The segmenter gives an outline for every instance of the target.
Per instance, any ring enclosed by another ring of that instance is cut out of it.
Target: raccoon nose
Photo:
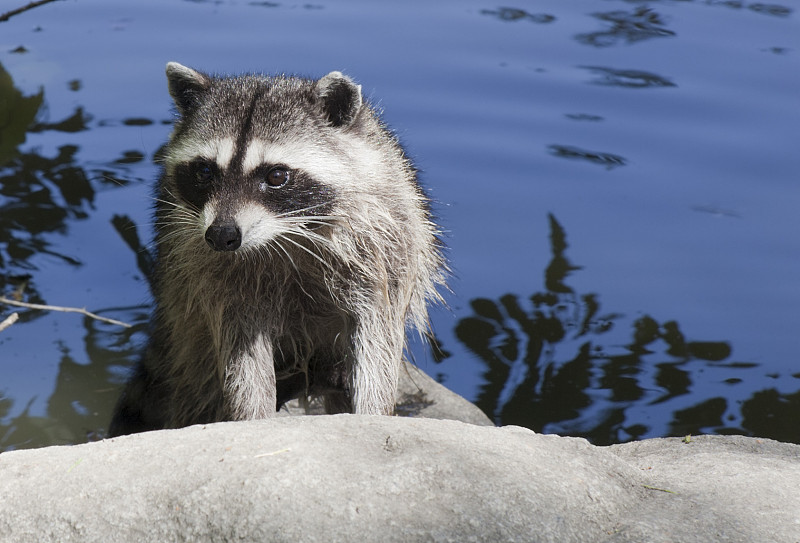
[[[212,225],[206,230],[205,239],[211,248],[217,251],[233,251],[239,248],[241,244],[241,230],[234,224],[223,224],[221,225]]]

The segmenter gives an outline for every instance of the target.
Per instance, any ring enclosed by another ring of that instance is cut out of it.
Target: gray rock
[[[595,449],[582,440],[539,435],[520,428],[486,428],[460,422],[420,419],[342,415],[297,417],[240,423],[227,423],[129,436],[90,444],[0,454],[0,532],[24,541],[169,541],[181,540],[314,541],[500,541],[529,540],[574,541],[587,537],[597,539],[613,531],[625,511],[645,495],[644,488],[632,486],[625,475],[631,469],[623,460]]]
[[[5,541],[346,541],[414,542],[525,541],[581,542],[678,541],[800,541],[800,446],[742,437],[695,437],[687,444],[678,439],[659,439],[608,447],[595,447],[582,439],[536,434],[523,428],[482,426],[459,421],[404,417],[338,415],[281,417],[263,421],[218,424],[147,433],[69,447],[57,447],[0,453],[0,540]],[[488,423],[430,379],[415,379],[422,390],[410,390],[417,415],[448,415]],[[456,413],[441,406],[452,400]]]
[[[610,541],[691,542],[726,541],[759,542],[785,541],[800,542],[800,446],[768,440],[736,436],[693,436],[688,443],[678,438],[647,440],[608,447],[609,451],[639,470],[651,491],[647,501],[637,508],[636,517],[628,522]]]

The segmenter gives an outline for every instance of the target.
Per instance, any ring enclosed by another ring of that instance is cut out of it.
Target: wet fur
[[[246,76],[237,78],[213,78],[171,62],[166,73],[180,117],[165,151],[163,176],[159,184],[156,209],[156,267],[153,290],[156,303],[151,341],[118,403],[109,435],[211,422],[271,417],[282,403],[294,397],[324,396],[327,412],[392,414],[405,343],[406,326],[427,330],[427,302],[440,299],[435,287],[444,283],[441,248],[424,193],[417,184],[415,171],[394,137],[369,105],[362,102],[360,88],[336,71],[318,81],[289,77]],[[263,209],[245,175],[261,162],[280,163],[308,174],[310,188],[296,196],[315,200],[313,205],[279,211]],[[185,201],[176,182],[177,168],[198,156],[225,166],[225,184],[216,188],[201,208]],[[215,251],[205,242],[204,232],[223,217],[242,222],[242,246],[234,251]]]

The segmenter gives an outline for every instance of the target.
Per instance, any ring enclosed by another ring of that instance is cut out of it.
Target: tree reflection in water
[[[38,151],[22,152],[18,147],[27,140],[27,134],[46,131],[77,132],[86,129],[87,118],[80,108],[63,121],[55,123],[36,122],[36,118],[44,102],[44,90],[33,96],[25,96],[14,87],[11,77],[0,64],[0,163],[0,272],[0,290],[35,269],[30,260],[36,254],[48,254],[74,267],[81,263],[77,257],[60,253],[47,240],[45,234],[63,231],[67,219],[85,219],[96,193],[83,169],[75,163],[78,146],[66,144],[60,146],[53,158],[42,156]],[[29,292],[31,301],[42,301],[34,289]]]
[[[40,291],[37,257],[44,254],[73,269],[84,265],[80,255],[67,252],[59,247],[59,236],[68,232],[71,222],[89,219],[93,211],[98,184],[124,185],[123,177],[111,169],[87,173],[78,158],[79,147],[68,142],[69,134],[87,130],[89,118],[80,107],[64,119],[53,123],[37,120],[44,108],[44,90],[27,97],[14,86],[11,76],[0,64],[0,293],[28,302],[47,303]],[[0,450],[77,443],[101,436],[119,392],[118,387],[142,342],[149,308],[144,306],[95,310],[137,324],[133,328],[125,329],[83,318],[84,352],[73,353],[61,346],[55,385],[43,411],[32,407],[36,399],[16,396],[16,391],[8,390],[0,373]],[[0,335],[0,361],[5,361],[2,354],[8,345],[5,340],[13,335],[16,329],[44,316],[45,312],[0,306],[0,321],[13,310],[19,313],[20,321]],[[39,148],[21,149],[29,134],[55,132],[56,151],[47,157]],[[25,365],[26,376],[32,381],[47,381],[51,368]],[[69,330],[42,337],[42,345],[58,344]],[[127,229],[122,237],[135,236],[135,230]]]
[[[475,402],[499,424],[515,424],[541,431],[585,437],[599,446],[657,435],[684,435],[692,433],[740,433],[800,443],[800,392],[783,395],[772,389],[758,391],[741,404],[725,396],[708,397],[717,389],[704,387],[716,378],[730,387],[745,386],[736,373],[755,370],[756,364],[731,361],[731,345],[723,341],[688,341],[676,321],[661,322],[646,314],[633,321],[629,342],[620,348],[613,344],[625,316],[601,311],[597,293],[579,295],[566,282],[569,274],[581,268],[568,261],[565,231],[552,214],[549,218],[552,258],[545,271],[545,289],[524,300],[510,293],[495,300],[476,298],[471,303],[474,314],[459,321],[455,331],[458,339],[485,363],[484,384]],[[665,421],[656,428],[658,419]]]
[[[118,396],[120,384],[127,375],[129,366],[138,354],[146,326],[148,307],[131,308],[116,308],[112,310],[115,315],[125,314],[129,321],[140,323],[132,328],[124,329],[87,318],[83,320],[85,332],[84,339],[88,363],[80,363],[69,352],[64,352],[58,364],[58,373],[54,390],[48,398],[45,415],[35,415],[30,412],[31,400],[21,414],[8,418],[14,401],[0,395],[0,450],[81,443],[102,438],[111,413]]]

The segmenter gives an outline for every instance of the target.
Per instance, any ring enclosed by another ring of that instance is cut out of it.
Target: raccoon
[[[202,423],[271,417],[288,399],[321,396],[327,413],[393,414],[399,372],[402,367],[407,327],[427,333],[427,304],[442,301],[437,288],[445,286],[446,269],[439,229],[432,218],[429,199],[418,184],[415,168],[376,110],[363,99],[360,85],[336,70],[318,80],[286,76],[217,77],[171,62],[165,70],[178,117],[163,153],[163,172],[157,188],[153,319],[150,340],[117,405],[109,431],[109,436]]]

